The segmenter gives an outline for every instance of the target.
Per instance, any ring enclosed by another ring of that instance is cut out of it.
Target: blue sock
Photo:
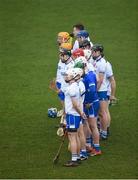
[[[103,129],[100,134],[102,136],[100,137],[107,138],[107,131],[103,131]]]
[[[94,148],[96,149],[96,151],[102,150],[100,148],[100,145],[98,144],[94,144]]]
[[[87,154],[86,149],[82,149],[80,153],[80,156],[87,156]]]

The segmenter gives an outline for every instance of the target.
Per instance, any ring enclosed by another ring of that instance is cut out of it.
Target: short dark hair
[[[80,30],[84,30],[84,25],[80,23],[73,25],[73,29],[74,27]]]

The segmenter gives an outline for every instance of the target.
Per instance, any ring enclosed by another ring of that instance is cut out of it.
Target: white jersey
[[[111,94],[111,85],[109,79],[112,75],[113,77],[113,73],[112,66],[107,60],[106,72],[106,76],[107,86],[107,95],[110,96]]]
[[[89,61],[88,59],[87,64],[88,71],[93,71],[94,73],[94,67],[90,60]]]
[[[93,60],[92,55],[89,60],[87,61],[93,65],[94,59]]]
[[[106,74],[106,68],[107,64],[105,59],[104,58],[100,56],[99,58],[98,56],[98,60],[97,58],[93,63],[93,64],[95,71],[96,75],[98,76],[99,73],[103,73],[104,76],[103,81],[98,91],[100,92],[101,91],[107,91],[107,87]]]
[[[71,98],[73,98],[71,97],[75,98],[78,104],[79,107],[80,105],[80,93],[79,84],[76,82],[75,82],[71,84],[67,87],[65,93],[64,91],[65,97],[65,102],[64,100],[65,106],[65,113],[68,114],[74,115],[76,116],[80,116],[78,112],[74,109]]]
[[[73,52],[77,49],[79,48],[79,44],[78,40],[75,40],[72,51]],[[93,43],[92,43],[89,37],[85,39],[89,40],[87,41],[90,41],[91,48],[92,46],[93,48]]]
[[[73,52],[77,49],[79,48],[79,44],[78,40],[75,40],[72,51]]]
[[[63,86],[66,86],[67,83],[65,82],[64,77],[64,76],[66,72],[69,68],[73,68],[74,66],[74,61],[72,60],[67,63],[62,63],[61,59],[58,64],[57,74],[56,78],[56,82],[59,82],[61,85],[61,89],[65,87]]]

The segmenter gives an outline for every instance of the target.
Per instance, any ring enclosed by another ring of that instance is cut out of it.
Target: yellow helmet
[[[69,39],[70,37],[69,33],[67,32],[59,32],[58,35],[58,37],[63,37],[61,38]]]
[[[61,49],[65,49],[69,51],[72,49],[72,44],[70,43],[62,43],[60,46]]]

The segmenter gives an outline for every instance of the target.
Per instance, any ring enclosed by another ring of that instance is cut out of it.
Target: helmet
[[[77,68],[71,68],[66,71],[66,73],[65,73],[68,78],[68,82],[73,79],[77,79],[76,80],[80,79],[83,73],[83,70],[79,68],[75,67]]]
[[[57,117],[57,108],[49,108],[48,111],[48,117],[54,118]]]
[[[73,58],[76,58],[82,56],[84,56],[84,51],[83,50],[79,48],[80,49],[76,49],[75,52],[74,50],[72,55],[75,57]]]
[[[99,44],[94,44],[94,47],[93,45],[92,50],[97,51],[103,52],[104,48],[103,45]]]
[[[90,35],[89,34],[86,30],[82,30],[77,33],[77,37],[82,37],[86,38]]]
[[[81,77],[83,74],[83,70],[80,68],[76,68],[78,67],[74,68],[74,70],[76,74],[76,76],[79,75]]]
[[[65,55],[67,55],[71,56],[71,52],[72,46],[70,43],[62,43],[59,50],[60,52],[61,53]]]
[[[86,60],[89,60],[92,54],[91,50],[85,49],[84,50],[84,58],[85,56]]]
[[[77,63],[78,62],[87,63],[86,58],[83,56],[79,56],[81,57],[76,58],[74,62]]]
[[[74,67],[77,68],[85,69],[83,68],[86,66],[87,62],[85,58],[86,57],[81,56],[81,57],[76,58]]]
[[[85,48],[83,47],[89,46],[90,48],[91,44],[90,46],[90,41],[89,41],[86,39],[84,40],[81,42],[80,41],[79,47],[81,48]]]
[[[65,74],[66,76],[70,77],[70,75],[73,79],[76,75],[76,71],[75,73],[74,68],[71,68],[67,70]]]
[[[72,47],[71,43],[62,43],[60,46],[60,48],[68,50],[71,50],[72,48]]]
[[[58,35],[58,37],[63,37],[61,38],[69,39],[70,36],[68,32],[59,32]]]

